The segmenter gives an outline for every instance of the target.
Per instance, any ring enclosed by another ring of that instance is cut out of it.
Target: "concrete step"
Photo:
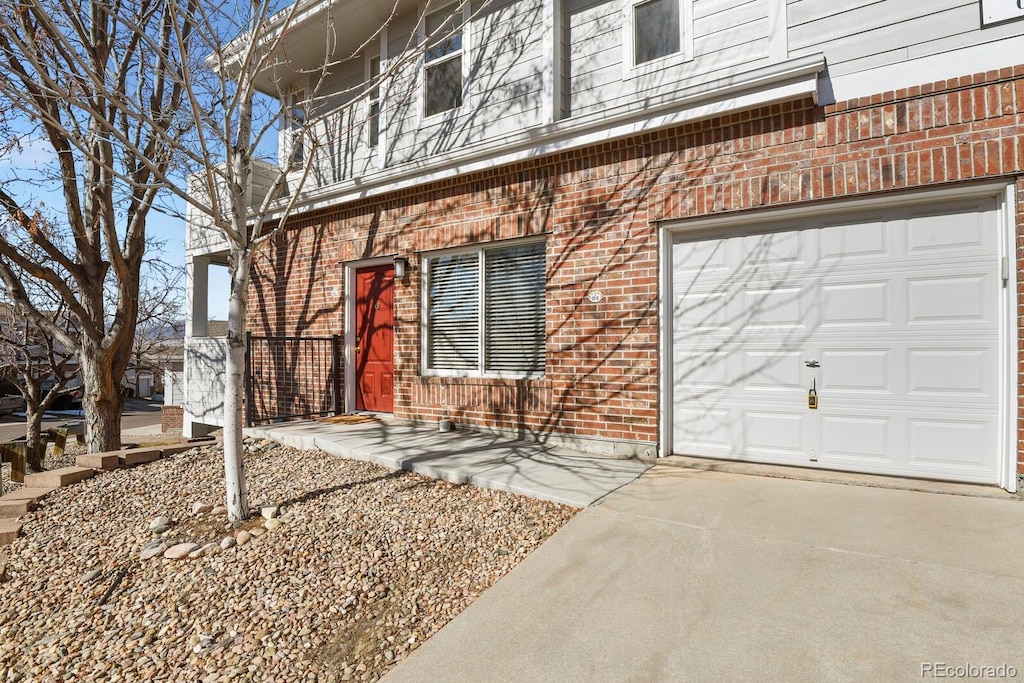
[[[4,519],[0,519],[0,546],[4,545],[8,545],[14,541],[21,533],[22,523],[14,520]]]
[[[8,502],[25,500],[34,504],[57,489],[58,487],[24,487],[10,492],[0,498],[0,502]]]
[[[118,452],[121,466],[130,466],[149,462],[157,460],[161,458],[161,448],[132,448]]]
[[[106,452],[80,455],[76,457],[76,464],[80,467],[85,467],[98,470],[112,470],[120,467],[120,452],[116,451]]]
[[[14,519],[26,514],[34,508],[34,502],[27,500],[16,500],[8,501],[0,500],[0,519]]]
[[[25,477],[25,487],[63,487],[83,480],[93,476],[95,471],[91,468],[70,466],[62,468],[39,473],[30,474]]]

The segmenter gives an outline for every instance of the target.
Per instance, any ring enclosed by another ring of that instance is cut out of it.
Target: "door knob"
[[[815,360],[808,360],[810,361],[805,361],[805,366],[809,368],[816,368],[820,367],[819,361]]]

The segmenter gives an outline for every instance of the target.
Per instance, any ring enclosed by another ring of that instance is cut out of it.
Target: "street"
[[[159,424],[161,414],[160,403],[140,399],[128,398],[125,403],[121,426],[122,430]],[[0,441],[6,441],[25,435],[25,418],[11,415],[2,415],[0,419]],[[44,430],[51,427],[56,427],[66,422],[82,420],[82,417],[66,416],[61,415],[51,419],[44,419],[42,426]]]

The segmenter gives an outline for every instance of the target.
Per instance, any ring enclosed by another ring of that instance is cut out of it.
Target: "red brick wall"
[[[420,272],[416,258],[410,277],[396,286],[396,415],[403,417],[450,417],[500,427],[649,442],[657,440],[658,377],[657,230],[651,222],[1000,177],[1015,178],[1024,156],[1024,66],[818,107],[808,100],[771,106],[444,181],[296,218],[286,236],[264,251],[254,267],[251,329],[257,333],[324,335],[343,332],[343,262],[398,253],[412,257],[424,251],[528,235],[546,235],[548,276],[547,371],[543,380],[439,379],[419,376]],[[600,289],[605,299],[596,305],[585,298],[591,289]],[[1024,200],[1024,177],[1017,187]],[[1024,447],[1024,413],[1020,433]]]
[[[183,406],[171,406],[165,405],[161,407],[161,432],[166,432],[172,430],[178,430],[182,429],[183,423]]]

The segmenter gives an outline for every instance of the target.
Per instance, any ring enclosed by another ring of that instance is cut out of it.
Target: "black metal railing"
[[[327,337],[275,337],[255,336],[247,333],[246,358],[246,422],[249,426],[300,418],[341,413],[341,341],[338,335]]]

